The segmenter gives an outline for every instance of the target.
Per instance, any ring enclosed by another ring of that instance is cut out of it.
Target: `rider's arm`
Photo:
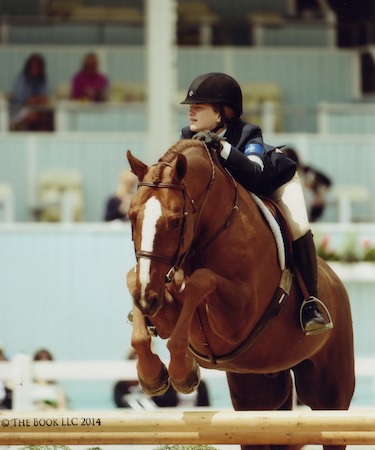
[[[251,190],[257,183],[264,169],[264,149],[262,139],[255,139],[246,143],[243,153],[235,147],[225,141],[222,141],[223,148],[220,152],[223,164],[238,182],[243,185],[246,189]]]

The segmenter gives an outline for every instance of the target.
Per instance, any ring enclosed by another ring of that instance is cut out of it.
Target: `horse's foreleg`
[[[185,300],[180,314],[175,327],[167,345],[170,352],[171,358],[169,366],[169,374],[173,385],[178,392],[187,393],[192,392],[199,385],[200,379],[199,367],[194,359],[188,350],[190,330],[195,311],[199,304],[210,294],[215,291],[216,283],[216,277],[211,271],[204,269],[195,271],[189,280],[183,293]]]
[[[144,392],[150,395],[161,395],[169,388],[169,381],[168,370],[158,356],[152,350],[152,339],[149,333],[146,325],[145,318],[137,307],[133,306],[133,330],[131,344],[138,356],[137,369],[139,382]]]
[[[149,333],[146,325],[145,318],[139,309],[133,303],[133,328],[131,344],[137,354],[138,358],[137,364],[138,378],[141,386],[144,392],[150,395],[160,395],[168,389],[169,385],[169,378],[167,369],[158,356],[152,352],[152,339]],[[135,273],[133,269],[127,273],[127,285],[131,293],[135,282]]]

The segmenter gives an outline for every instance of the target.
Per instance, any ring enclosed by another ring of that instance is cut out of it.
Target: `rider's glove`
[[[199,140],[204,142],[207,146],[209,148],[219,151],[222,149],[222,145],[220,141],[224,138],[219,138],[219,136],[212,132],[198,132],[191,138],[194,139]]]

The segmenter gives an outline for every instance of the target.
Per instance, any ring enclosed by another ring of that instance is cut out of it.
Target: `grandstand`
[[[133,262],[129,226],[103,223],[104,204],[115,189],[120,171],[128,166],[124,152],[129,148],[139,158],[150,163],[178,139],[181,127],[186,123],[186,108],[179,105],[191,80],[200,73],[215,71],[228,72],[243,86],[245,117],[263,127],[265,140],[271,144],[294,146],[301,154],[304,161],[326,172],[335,187],[321,222],[315,229],[318,236],[328,234],[334,242],[354,234],[375,243],[375,179],[372,173],[375,163],[375,15],[371,2],[363,2],[363,15],[354,19],[339,1],[222,0],[158,0],[159,18],[151,8],[152,0],[27,0],[0,0],[0,221],[0,282],[3,296],[9,306],[1,327],[0,342],[11,355],[23,351],[31,353],[39,346],[48,346],[61,359],[113,359],[122,357],[130,341],[125,319],[130,303],[123,276]],[[16,132],[10,130],[8,102],[13,83],[28,55],[37,50],[45,57],[56,129],[51,132]],[[85,53],[93,50],[99,55],[102,70],[110,81],[109,101],[98,104],[85,104],[69,100],[69,84]],[[359,357],[373,357],[371,320],[373,307],[374,267],[369,267],[371,275],[362,279],[346,279],[355,314],[354,321],[358,335],[356,351]],[[73,196],[60,200],[57,218],[63,224],[48,224],[49,215],[43,213],[40,192],[41,179],[52,173],[63,173]],[[367,377],[360,382],[359,401],[372,401],[375,397],[375,378]],[[160,132],[158,107],[170,120]],[[85,315],[84,319],[71,320],[72,310]],[[62,319],[57,329],[54,313]],[[29,307],[37,311],[30,320]],[[355,9],[357,15],[362,3],[358,0]],[[98,330],[113,329],[104,336]]]

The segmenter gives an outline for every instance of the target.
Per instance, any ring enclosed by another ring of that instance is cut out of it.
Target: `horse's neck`
[[[188,184],[196,189],[196,196],[195,201],[199,199],[198,213],[199,217],[196,232],[198,238],[205,242],[213,237],[216,241],[216,234],[220,237],[225,236],[225,242],[230,243],[233,237],[231,233],[239,233],[245,220],[249,223],[249,229],[256,235],[252,237],[247,230],[242,229],[242,233],[249,234],[247,242],[255,240],[266,251],[271,250],[275,245],[270,229],[250,193],[237,182],[232,177],[221,165],[216,155],[212,155],[213,171],[206,156],[201,153],[195,153],[191,161],[194,168]]]
[[[222,211],[222,218],[220,224],[230,213],[230,207],[236,211],[230,218],[230,223],[228,223],[228,241],[232,235],[235,236],[242,233],[247,246],[254,248],[259,248],[259,252],[255,252],[255,258],[259,260],[259,255],[262,255],[262,260],[266,260],[273,265],[278,265],[278,261],[274,250],[276,246],[275,238],[268,222],[250,192],[246,190],[243,186],[230,179],[232,186],[227,184],[225,188],[213,193],[214,198],[220,199],[220,205],[216,202],[215,208]],[[226,208],[222,208],[221,205],[226,205]],[[220,183],[221,188],[225,183]],[[225,203],[221,201],[225,197]]]
[[[201,214],[199,228],[202,228],[207,235],[212,235],[214,231],[224,227],[223,231],[228,228],[229,240],[231,232],[235,230],[243,222],[243,218],[238,221],[238,216],[245,216],[251,226],[257,233],[256,239],[262,242],[264,237],[268,236],[269,228],[259,210],[251,194],[235,181],[229,173],[216,162],[214,170],[214,180],[210,185],[207,175],[200,180],[206,184],[206,188],[210,191],[200,194],[202,211]],[[207,199],[205,196],[207,192]],[[265,239],[265,246],[267,241]]]

